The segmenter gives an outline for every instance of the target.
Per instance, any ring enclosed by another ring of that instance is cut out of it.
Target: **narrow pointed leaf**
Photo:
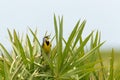
[[[54,26],[56,39],[56,45],[58,42],[58,29],[57,22],[55,14],[54,15]]]
[[[79,28],[77,37],[76,38],[74,43],[73,48],[74,49],[76,45],[80,38],[81,35],[82,37],[83,30],[85,26],[86,22],[87,21],[83,21]]]
[[[12,63],[13,60],[10,54],[0,42],[0,47],[3,51],[4,55],[8,58],[8,60]]]

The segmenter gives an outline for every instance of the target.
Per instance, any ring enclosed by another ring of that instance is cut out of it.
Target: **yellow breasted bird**
[[[51,48],[51,42],[48,40],[50,39],[49,36],[45,36],[43,39],[43,42],[42,47],[44,51],[47,55],[49,55]]]

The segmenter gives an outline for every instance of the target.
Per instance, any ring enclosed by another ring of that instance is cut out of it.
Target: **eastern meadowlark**
[[[48,40],[50,39],[49,36],[45,36],[43,39],[43,42],[42,47],[44,51],[47,55],[49,55],[51,48],[51,42]]]

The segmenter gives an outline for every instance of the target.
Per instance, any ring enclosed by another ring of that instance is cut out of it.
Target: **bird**
[[[44,36],[42,46],[43,49],[46,54],[49,55],[49,54],[51,50],[51,42],[48,40],[50,39],[49,34],[48,36]]]

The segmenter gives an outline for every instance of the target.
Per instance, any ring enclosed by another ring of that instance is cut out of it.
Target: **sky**
[[[120,30],[120,0],[0,0],[0,43],[1,43],[6,46],[5,47],[9,48],[9,42],[8,37],[7,28],[11,30],[15,29],[22,34],[23,32],[24,34],[29,32],[28,27],[29,27],[33,30],[35,30],[37,27],[39,34],[39,38],[42,39],[46,31],[49,33],[47,34],[54,34],[54,26],[53,17],[55,13],[56,15],[57,16],[64,16],[64,37],[67,38],[74,27],[74,26],[79,19],[82,21],[85,20],[87,21],[84,32],[83,36],[85,36],[91,32],[93,30],[98,30],[102,33],[101,34],[102,41],[106,41],[107,42],[103,45],[106,46],[109,48],[120,46],[120,36],[119,38]]]

